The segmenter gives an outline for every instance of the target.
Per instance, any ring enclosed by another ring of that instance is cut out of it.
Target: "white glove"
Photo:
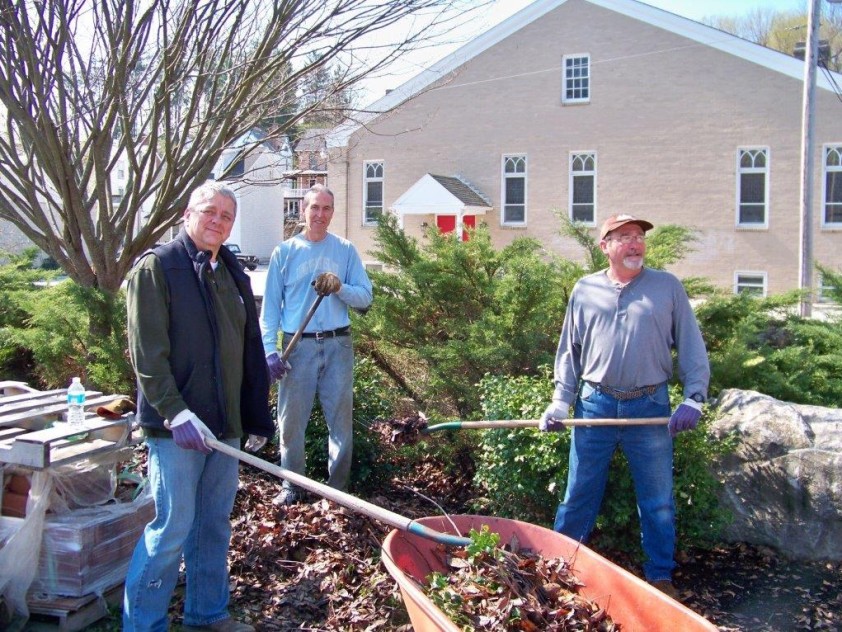
[[[168,425],[173,434],[173,438],[178,446],[184,449],[190,449],[199,451],[205,454],[209,454],[211,450],[205,442],[205,438],[213,438],[213,435],[204,423],[190,410],[186,409],[175,416],[175,417]]]
[[[265,446],[267,442],[267,438],[258,435],[250,434],[244,446],[246,451],[252,452],[256,452]]]
[[[570,404],[559,399],[554,398],[541,417],[539,423],[539,430],[543,432],[561,430],[564,426],[564,421],[568,419],[569,414]]]

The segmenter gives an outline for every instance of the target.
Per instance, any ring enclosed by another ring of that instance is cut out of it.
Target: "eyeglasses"
[[[204,220],[209,221],[213,219],[217,219],[221,222],[226,224],[233,223],[235,219],[234,215],[226,211],[220,213],[213,209],[209,208],[202,208],[204,209],[192,211],[201,216]]]
[[[610,237],[605,240],[608,241],[617,241],[624,245],[628,245],[632,243],[632,242],[640,244],[645,243],[647,237],[643,234],[628,234],[615,237]]]

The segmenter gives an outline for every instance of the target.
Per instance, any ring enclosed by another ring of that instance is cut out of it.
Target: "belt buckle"
[[[325,338],[326,337],[324,332],[318,331],[320,332],[315,332],[315,340],[318,342],[322,342]]]

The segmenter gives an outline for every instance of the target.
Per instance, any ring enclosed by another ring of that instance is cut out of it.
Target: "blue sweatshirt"
[[[334,330],[351,324],[348,307],[364,310],[372,303],[372,286],[357,252],[351,242],[328,232],[323,240],[315,242],[310,241],[300,234],[285,241],[275,248],[271,256],[266,282],[260,319],[264,350],[267,355],[277,351],[278,337],[284,332],[294,333],[299,327],[304,317],[317,296],[311,284],[323,272],[332,272],[341,280],[342,286],[338,292],[325,297],[304,332],[313,332]]]

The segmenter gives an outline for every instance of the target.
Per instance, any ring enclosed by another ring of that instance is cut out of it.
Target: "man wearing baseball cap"
[[[572,429],[567,488],[556,514],[555,530],[580,541],[586,541],[595,524],[607,482],[610,460],[619,445],[628,460],[634,483],[646,560],[643,573],[649,582],[674,598],[678,594],[672,583],[675,541],[675,508],[673,496],[673,439],[679,432],[696,428],[706,396],[710,373],[706,349],[694,313],[681,282],[671,273],[644,267],[646,232],[654,227],[650,222],[625,214],[610,216],[600,228],[600,247],[610,263],[608,269],[581,278],[574,287],[565,316],[555,362],[553,399],[540,420],[541,431],[561,429],[572,404],[575,418],[602,418],[623,419],[669,417],[669,425],[634,425],[622,422],[606,426],[577,426]],[[685,399],[671,415],[668,387],[673,371],[673,348],[678,354],[678,376],[683,386]]]

